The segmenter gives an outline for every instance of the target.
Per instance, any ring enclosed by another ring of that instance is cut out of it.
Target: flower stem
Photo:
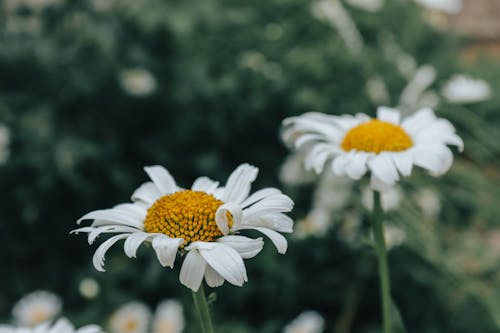
[[[206,298],[204,289],[203,282],[197,292],[192,292],[194,304],[198,315],[202,333],[214,333],[213,325],[211,320],[209,307]]]
[[[385,242],[383,226],[383,216],[381,204],[381,197],[380,192],[374,190],[374,200],[372,220],[372,224],[378,259],[378,271],[380,283],[380,293],[382,305],[383,333],[391,333],[391,307],[390,284],[388,265]]]

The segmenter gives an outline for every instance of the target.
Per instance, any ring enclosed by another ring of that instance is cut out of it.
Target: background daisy
[[[14,321],[19,325],[32,327],[39,324],[53,320],[60,312],[62,307],[62,302],[58,296],[48,291],[36,291],[22,297],[14,306],[12,310]]]

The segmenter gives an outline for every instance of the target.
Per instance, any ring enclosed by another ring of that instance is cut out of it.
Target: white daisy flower
[[[307,311],[300,314],[300,315],[284,328],[284,333],[323,333],[324,329],[325,322],[322,316],[318,313],[314,311]]]
[[[110,333],[144,333],[148,331],[149,322],[151,317],[151,313],[147,306],[138,302],[130,302],[123,305],[112,314],[109,323]]]
[[[414,198],[415,201],[422,211],[426,217],[432,218],[436,218],[439,214],[441,210],[441,201],[438,194],[435,190],[428,188],[424,188],[419,190],[416,194]]]
[[[369,171],[371,172],[371,188],[378,191],[384,191],[395,185],[401,175],[410,176],[414,164],[428,170],[435,177],[443,174],[452,166],[453,156],[447,145],[454,145],[463,150],[463,140],[455,134],[455,129],[449,121],[436,117],[431,109],[425,108],[402,120],[398,110],[380,106],[377,111],[377,118],[373,119],[364,114],[336,116],[317,113],[309,113],[296,117],[286,118],[283,123],[286,129],[283,134],[284,142],[293,143],[296,148],[307,147],[309,153],[305,160],[306,167],[321,173],[328,161],[334,174],[358,180]]]
[[[87,325],[76,330],[74,326],[70,321],[65,318],[60,318],[56,323],[52,325],[48,322],[37,326],[32,328],[23,327],[5,326],[0,326],[0,333],[102,333],[102,329],[96,325]]]
[[[465,75],[454,75],[445,85],[442,90],[443,96],[451,103],[463,104],[479,102],[486,100],[491,96],[491,90],[490,86],[485,80],[475,79]]]
[[[385,0],[347,0],[347,2],[351,5],[359,8],[373,13],[381,10],[385,3]]]
[[[178,301],[172,300],[164,301],[158,305],[154,318],[153,325],[152,333],[182,333],[185,326],[185,322],[182,305]]]
[[[60,311],[62,307],[62,303],[59,297],[52,293],[45,291],[36,291],[26,295],[19,300],[14,306],[12,312],[15,323],[19,325],[32,327],[39,324],[53,320]]]
[[[243,259],[252,258],[260,252],[263,246],[262,238],[252,239],[238,234],[241,230],[250,229],[257,230],[270,238],[277,248],[279,253],[286,253],[287,241],[279,232],[292,233],[293,220],[282,213],[292,211],[293,201],[276,188],[266,188],[249,195],[251,184],[257,177],[258,169],[248,164],[242,164],[231,174],[224,187],[220,187],[219,183],[206,177],[199,177],[188,190],[178,187],[169,172],[161,166],[146,167],[145,171],[152,180],[139,187],[132,195],[132,203],[121,204],[110,209],[94,211],[87,214],[79,220],[94,220],[91,226],[78,229],[73,232],[87,232],[90,244],[102,233],[117,233],[101,244],[96,251],[93,260],[96,270],[103,271],[104,256],[108,249],[119,240],[125,239],[124,252],[129,257],[135,257],[138,247],[145,242],[151,243],[161,265],[173,267],[177,252],[185,256],[180,273],[180,282],[194,291],[198,290],[203,278],[210,287],[221,286],[225,280],[234,285],[241,286],[248,280]]]
[[[155,91],[156,87],[156,80],[152,73],[146,69],[140,68],[134,68],[132,69],[123,70],[120,74],[120,82],[122,87],[124,91],[131,95],[140,97],[149,95]]]

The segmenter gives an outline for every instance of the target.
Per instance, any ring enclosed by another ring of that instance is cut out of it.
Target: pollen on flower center
[[[411,138],[402,127],[394,124],[376,119],[373,119],[369,121],[352,128],[346,134],[341,144],[342,149],[349,151],[353,149],[360,151],[379,153],[385,151],[403,151],[413,146],[413,142]]]
[[[173,238],[184,238],[183,247],[194,241],[204,241],[209,242],[223,235],[216,223],[215,218],[215,214],[217,210],[223,203],[212,195],[199,191],[185,190],[164,196],[157,200],[148,210],[144,223],[145,231],[149,233],[162,233]],[[231,214],[227,213],[230,228],[232,225],[232,218]]]

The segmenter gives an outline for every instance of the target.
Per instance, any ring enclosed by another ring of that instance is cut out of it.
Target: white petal
[[[128,214],[120,210],[112,208],[113,209],[108,209],[93,211],[87,214],[80,218],[77,222],[78,224],[85,220],[97,220],[101,221],[97,224],[93,224],[93,226],[97,226],[107,224],[120,224],[128,226],[132,226],[141,229],[143,228],[143,219],[139,219],[131,214]]]
[[[150,204],[152,204],[158,199],[162,196],[156,185],[152,182],[146,182],[136,189],[132,195],[131,200],[134,201],[141,200]]]
[[[82,327],[77,330],[76,329],[76,333],[101,333],[102,331],[101,327],[100,327],[96,325],[87,325]]]
[[[403,152],[395,153],[391,154],[392,159],[396,167],[401,174],[405,176],[409,176],[411,174],[413,163],[412,155],[411,151],[407,151]]]
[[[281,213],[271,213],[267,214],[257,217],[259,218],[244,221],[244,225],[250,225],[264,227],[280,232],[289,233],[293,232],[293,220],[285,214]]]
[[[399,125],[400,119],[400,112],[396,109],[391,108],[383,106],[379,106],[377,110],[377,118],[382,121],[389,122],[394,124]]]
[[[244,208],[252,204],[261,200],[266,197],[277,194],[281,194],[281,191],[275,188],[265,188],[255,192],[242,202],[240,206]]]
[[[432,124],[436,119],[436,117],[432,109],[425,108],[419,110],[412,115],[406,118],[402,121],[401,126],[409,135],[413,137],[415,135],[421,130]]]
[[[289,197],[285,195],[280,193],[266,197],[253,205],[243,210],[243,220],[249,220],[257,218],[260,216],[271,213],[288,212],[292,210],[294,203]]]
[[[442,171],[442,161],[440,157],[434,153],[431,147],[415,147],[412,151],[412,155],[414,162],[414,164],[428,170],[433,174],[440,174]]]
[[[196,292],[199,288],[203,279],[207,264],[206,262],[196,250],[188,251],[181,268],[179,278],[181,283]]]
[[[61,318],[51,327],[50,332],[53,333],[68,333],[74,332],[75,328],[71,322],[67,319],[65,318]]]
[[[150,166],[144,168],[145,171],[157,187],[162,195],[166,195],[171,194],[177,191],[177,187],[174,179],[166,169],[161,166]]]
[[[217,188],[219,184],[219,182],[214,181],[207,177],[200,177],[196,179],[191,188],[194,191],[200,191],[205,192],[211,194],[213,194]]]
[[[252,182],[256,179],[258,172],[258,168],[255,167],[248,164],[242,164],[233,171],[228,180],[226,185],[222,201],[227,202],[231,202],[240,203],[247,198],[250,191],[250,187]]]
[[[143,232],[137,232],[130,234],[130,236],[125,240],[124,245],[124,251],[126,255],[130,258],[135,258],[138,247],[149,237],[151,237],[151,234]]]
[[[247,259],[252,258],[258,254],[262,250],[264,243],[262,238],[253,239],[244,236],[234,235],[230,235],[228,236],[220,237],[217,242],[225,244],[236,250],[240,255],[243,259]]]
[[[105,271],[103,267],[104,263],[104,257],[106,253],[112,245],[113,245],[119,240],[125,238],[129,236],[129,234],[120,234],[112,237],[107,240],[100,245],[95,252],[94,256],[93,257],[93,263],[96,270],[103,272]]]
[[[205,280],[208,286],[212,287],[212,288],[221,286],[224,282],[225,281],[223,277],[212,268],[208,265],[205,272]]]
[[[181,244],[185,241],[181,238],[172,238],[165,235],[159,234],[153,238],[152,246],[156,253],[158,259],[160,263],[163,267],[173,267],[178,249]]]
[[[373,173],[371,174],[370,183],[370,187],[374,190],[381,192],[384,192],[389,190],[392,186],[392,185],[385,182],[380,179]]]
[[[243,260],[236,250],[225,244],[214,242],[210,243],[200,242],[192,242],[186,249],[190,250],[194,249],[198,249],[200,254],[212,268],[231,284],[241,286],[247,281],[246,270]]]
[[[380,153],[369,161],[368,160],[368,165],[372,173],[374,174],[381,180],[389,185],[393,185],[399,178],[397,170],[391,157],[391,153]]]
[[[133,233],[141,230],[131,227],[118,225],[104,225],[106,226],[94,227],[84,227],[73,230],[69,233],[73,234],[77,234],[80,232],[84,232],[88,233],[88,241],[89,245],[93,243],[98,236],[102,233]]]
[[[332,162],[332,170],[335,175],[340,176],[344,176],[346,173],[346,168],[347,166],[351,161],[353,157],[356,152],[354,151],[350,151],[348,152],[340,155],[335,158]]]
[[[346,172],[349,177],[355,180],[358,180],[366,173],[367,169],[367,158],[370,155],[364,152],[356,152],[352,158],[349,162],[345,167]]]
[[[242,218],[242,211],[239,205],[234,203],[230,202],[222,205],[217,209],[215,216],[216,223],[219,228],[224,235],[227,235],[229,232],[229,221],[227,216],[227,212],[229,212],[233,219],[233,225],[237,225],[241,224]]]
[[[259,227],[247,225],[245,225],[238,228],[239,230],[250,229],[257,230],[259,231],[271,239],[271,240],[277,249],[278,253],[282,254],[286,253],[287,249],[287,241],[285,237],[280,234],[279,233],[267,228],[263,227]]]

